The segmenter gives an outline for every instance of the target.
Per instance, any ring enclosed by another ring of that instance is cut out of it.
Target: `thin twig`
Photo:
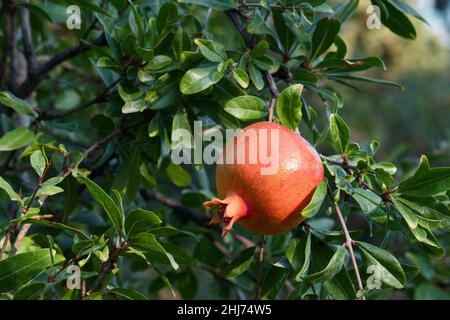
[[[271,91],[272,97],[269,107],[269,121],[272,122],[273,120],[273,115],[279,93],[279,91],[274,79],[269,71],[266,71],[265,73],[267,81],[268,81],[270,90]]]
[[[353,249],[353,245],[354,241],[351,237],[347,228],[346,223],[343,216],[338,204],[334,199],[332,192],[328,185],[328,193],[332,202],[334,208],[336,212],[346,239],[345,246],[349,253],[354,270],[356,277],[359,290],[363,292],[364,288],[359,271],[355,255]],[[364,295],[360,299],[365,300]]]
[[[115,267],[116,262],[122,250],[126,248],[126,244],[125,242],[121,242],[118,247],[112,248],[112,249],[107,261],[105,261],[102,265],[102,270],[100,274],[94,281],[91,287],[86,293],[87,296],[91,295],[102,283],[104,280],[110,273]]]
[[[90,156],[91,153],[101,146],[123,133],[126,129],[130,129],[142,123],[142,121],[138,121],[127,128],[121,126],[116,130],[110,134],[103,138],[93,143],[88,149],[84,151],[83,155],[80,161],[80,163]],[[45,169],[43,173],[39,179],[39,182],[32,195],[26,208],[24,209],[23,214],[25,214],[29,211],[34,200],[45,178],[47,171],[51,164],[52,160],[48,162]],[[13,255],[17,250],[20,246],[21,242],[28,232],[32,224],[24,224],[19,232],[18,236],[17,236],[10,254]],[[58,175],[58,177],[66,177],[70,175],[73,169],[73,165],[68,165],[70,166]],[[45,196],[41,201],[41,206],[42,206],[46,198]]]
[[[36,121],[43,120],[50,120],[48,121],[60,119],[79,112],[84,110],[96,104],[104,102],[111,98],[115,96],[115,94],[108,95],[108,92],[118,84],[124,77],[120,77],[106,88],[101,94],[94,98],[86,102],[85,102],[78,106],[66,111],[59,113],[52,114],[48,114],[44,112],[40,112],[39,116]]]
[[[10,224],[8,227],[4,237],[3,243],[1,248],[0,249],[0,262],[2,258],[10,239],[11,235],[14,230],[15,226],[14,226]],[[15,219],[16,219],[20,206],[20,205],[18,202],[16,207],[12,212],[11,217],[11,221]]]
[[[264,250],[264,246],[265,238],[263,235],[261,241],[258,245],[259,249],[258,266],[258,275],[256,281],[256,289],[255,300],[260,300],[261,298],[261,289],[263,272],[263,268]]]
[[[42,173],[39,177],[38,182],[29,200],[28,204],[23,211],[21,215],[26,215],[30,210],[37,195],[42,186],[42,184],[46,176],[49,169],[50,168],[55,157],[55,154],[53,154],[52,158],[46,162],[45,168]],[[22,241],[28,232],[31,227],[30,223],[22,225],[18,234],[11,249],[10,256],[14,255],[17,251],[20,246]]]

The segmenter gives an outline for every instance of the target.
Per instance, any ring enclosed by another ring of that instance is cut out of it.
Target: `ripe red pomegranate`
[[[249,230],[259,234],[272,235],[285,232],[299,224],[303,219],[301,212],[310,201],[316,187],[323,179],[323,165],[317,152],[306,140],[297,133],[282,125],[271,122],[259,122],[242,129],[226,146],[221,158],[223,163],[216,166],[216,186],[220,199],[215,198],[204,203],[205,206],[218,208],[218,213],[210,222],[214,224],[223,222],[225,227],[222,236],[226,235],[236,221]],[[273,161],[278,161],[276,170],[269,171],[267,157],[273,157]],[[250,162],[252,156],[261,152],[264,157],[258,156],[256,161]],[[245,138],[247,143],[242,147],[242,142]],[[245,153],[245,162],[242,161]],[[230,165],[230,159],[234,160]],[[238,162],[240,156],[241,162]]]

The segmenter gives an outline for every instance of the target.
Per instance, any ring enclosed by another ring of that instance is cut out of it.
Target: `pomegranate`
[[[319,156],[315,149],[299,134],[282,125],[271,122],[259,122],[249,126],[238,132],[226,146],[220,157],[221,161],[216,168],[216,185],[218,194],[221,199],[215,198],[204,203],[205,206],[217,208],[217,215],[211,220],[211,224],[224,223],[223,235],[224,237],[236,221],[249,230],[262,235],[272,235],[285,232],[299,224],[303,219],[301,212],[310,201],[316,187],[323,179],[323,166]],[[270,170],[267,160],[268,155],[277,161],[275,170]]]

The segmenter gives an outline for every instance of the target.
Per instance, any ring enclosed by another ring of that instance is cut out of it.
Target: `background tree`
[[[137,1],[4,1],[1,8],[0,114],[0,294],[3,299],[85,299],[210,298],[319,299],[448,298],[448,249],[450,170],[448,160],[448,117],[436,105],[448,108],[448,71],[448,51],[436,45],[437,55],[429,56],[429,44],[412,48],[417,30],[422,30],[422,16],[403,0],[372,0],[381,11],[382,30],[366,30],[368,1],[283,0],[249,1],[219,0]],[[205,129],[236,128],[268,118],[297,129],[320,151],[327,177],[303,213],[310,218],[291,232],[264,239],[238,228],[223,240],[218,229],[207,224],[212,214],[201,207],[201,202],[215,195],[213,166],[178,166],[170,161],[170,151],[176,146],[170,134],[178,128],[192,130],[194,120],[202,120]],[[303,84],[302,98],[289,105],[277,104],[277,96],[292,85]],[[66,9],[74,3],[81,8],[80,29],[68,30],[77,12]],[[417,92],[430,92],[437,104],[431,104],[424,98],[407,99]],[[76,265],[81,271],[80,286],[71,273]],[[395,148],[411,139],[408,153]],[[407,91],[397,90],[403,86],[386,78],[407,82]],[[416,65],[431,71],[425,75],[414,72]],[[372,135],[382,138],[387,147],[372,139]],[[409,110],[399,109],[408,105],[417,106]],[[419,157],[423,151],[431,155]]]

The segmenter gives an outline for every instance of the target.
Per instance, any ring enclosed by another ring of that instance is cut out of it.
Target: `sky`
[[[430,0],[415,0],[414,8],[427,20],[430,25],[431,31],[438,36],[447,47],[450,47],[450,38],[448,30],[445,22],[442,15],[438,14],[434,7],[434,1]],[[447,14],[450,14],[448,11]]]

